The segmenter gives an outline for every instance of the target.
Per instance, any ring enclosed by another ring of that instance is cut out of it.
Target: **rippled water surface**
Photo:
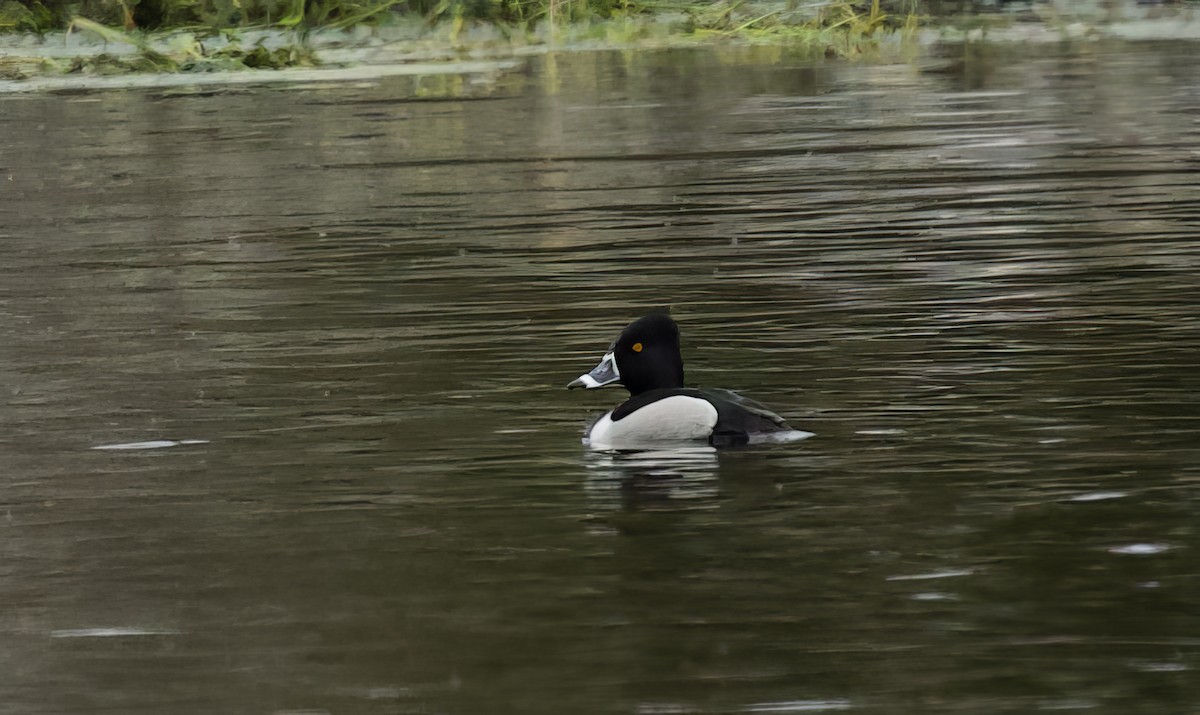
[[[18,713],[1023,713],[1069,709],[1103,713],[1192,713],[1200,709],[1200,50],[1148,44],[974,65],[805,64],[775,50],[585,53],[545,58],[506,74],[222,91],[138,90],[0,97],[0,631],[0,711]],[[594,363],[627,320],[666,307],[682,325],[689,383],[738,389],[817,435],[800,443],[718,453],[700,449],[627,454],[588,453],[579,442],[583,425],[622,394],[562,389]]]

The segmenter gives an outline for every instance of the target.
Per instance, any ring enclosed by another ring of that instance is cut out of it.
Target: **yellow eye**
[[[642,343],[638,342],[639,343],[635,343],[632,347],[632,350],[637,353],[639,353],[643,350],[643,346]]]

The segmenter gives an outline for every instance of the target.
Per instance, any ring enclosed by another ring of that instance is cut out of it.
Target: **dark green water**
[[[1013,61],[997,71],[796,63],[774,50],[566,55],[501,78],[176,94],[142,91],[0,97],[0,713],[1026,713],[1069,709],[1117,715],[1200,711],[1200,96],[1200,53],[1191,46],[1144,45]],[[682,325],[689,382],[740,390],[818,436],[796,444],[722,453],[593,454],[579,444],[586,420],[622,399],[618,391],[568,392],[562,386],[593,364],[627,320],[666,306]],[[93,449],[152,440],[204,441],[154,449]]]

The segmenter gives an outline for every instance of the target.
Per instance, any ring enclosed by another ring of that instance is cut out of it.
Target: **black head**
[[[610,349],[615,358],[622,382],[633,396],[652,389],[682,387],[684,383],[683,361],[680,352],[678,325],[667,315],[659,313],[645,316],[626,327]]]
[[[568,388],[583,387],[591,389],[621,383],[635,396],[652,389],[682,387],[684,379],[683,365],[679,347],[679,331],[674,321],[666,314],[652,314],[636,321],[624,329],[597,366],[590,372],[569,383]]]

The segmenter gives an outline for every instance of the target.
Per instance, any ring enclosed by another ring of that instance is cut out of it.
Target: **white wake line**
[[[210,440],[196,439],[186,439],[182,440],[153,440],[149,441],[102,445],[92,447],[91,450],[142,450],[157,449],[188,445],[208,444]]]

